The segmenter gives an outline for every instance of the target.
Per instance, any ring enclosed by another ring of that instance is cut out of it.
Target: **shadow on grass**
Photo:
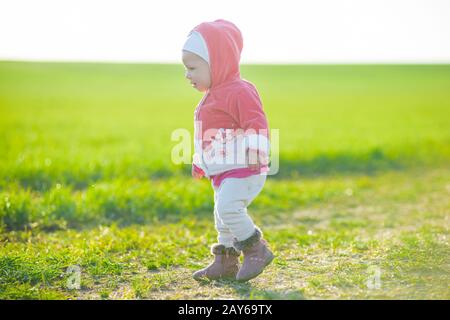
[[[396,171],[423,164],[423,159],[418,156],[402,154],[389,154],[378,147],[363,153],[342,152],[336,153],[322,153],[310,158],[305,158],[300,154],[292,154],[282,155],[277,163],[272,158],[271,167],[279,167],[275,174],[271,175],[271,179],[296,179],[300,177],[306,177],[310,178],[327,176],[332,175],[352,175],[364,174],[371,175],[387,171]],[[185,165],[180,171],[182,175],[191,176],[191,165]]]
[[[397,155],[389,155],[379,148],[375,148],[365,153],[352,153],[348,152],[336,153],[320,154],[309,159],[303,159],[298,156],[293,155],[280,158],[279,169],[278,173],[272,177],[276,179],[287,179],[301,177],[317,177],[330,175],[343,174],[347,175],[352,174],[365,174],[372,175],[379,172],[395,170],[402,170],[406,168],[408,163],[413,164],[415,159],[410,159],[404,156]]]
[[[0,186],[0,190],[8,187],[12,183],[18,183],[22,188],[40,192],[46,192],[57,184],[68,186],[76,190],[83,190],[100,181],[108,181],[116,179],[160,180],[174,177],[191,177],[191,164],[178,166],[158,163],[144,165],[130,162],[126,166],[118,164],[111,167],[94,166],[90,168],[78,168],[74,169],[61,167],[57,169],[49,168],[32,168],[22,167],[13,172],[7,172]],[[270,177],[276,179],[294,179],[300,177],[317,177],[340,174],[367,174],[371,175],[379,172],[393,170],[402,170],[408,167],[423,164],[423,158],[419,155],[389,154],[378,147],[363,153],[342,152],[338,153],[325,153],[306,159],[300,154],[289,154],[281,156],[278,164],[273,160],[271,166],[278,166],[278,172]],[[426,157],[432,159],[436,158],[430,154]]]
[[[242,299],[247,300],[306,300],[301,290],[265,290],[257,289],[252,286],[251,282],[239,282],[231,280],[218,280],[210,282],[205,280],[202,284],[211,284],[216,287],[227,287],[233,289],[236,294]]]

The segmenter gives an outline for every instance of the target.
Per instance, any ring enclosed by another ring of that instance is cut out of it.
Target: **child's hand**
[[[192,173],[192,175],[194,179],[198,179],[198,180],[202,178],[203,177],[200,173],[196,172],[193,168]]]
[[[249,149],[248,152],[249,165],[248,167],[252,170],[258,170],[263,166],[267,165],[269,161],[266,155],[254,149]]]
[[[193,164],[192,167],[191,173],[193,178],[196,179],[201,179],[204,175],[204,174],[203,170],[202,170]]]

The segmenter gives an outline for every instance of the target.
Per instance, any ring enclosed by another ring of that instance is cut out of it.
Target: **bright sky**
[[[314,63],[401,62],[450,63],[450,0],[275,0],[271,1],[229,0],[158,0],[0,0],[0,60],[64,60],[162,62],[180,62],[181,48],[189,31],[199,23],[222,18],[234,22],[242,31],[244,38],[243,63]]]

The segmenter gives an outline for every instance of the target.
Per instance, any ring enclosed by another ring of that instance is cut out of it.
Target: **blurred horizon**
[[[127,63],[176,64],[181,63],[181,48],[189,31],[199,23],[219,19],[231,20],[243,32],[244,44],[241,60],[243,64],[450,64],[450,8],[450,2],[445,0],[397,0],[393,1],[349,0],[340,1],[320,0],[312,2],[280,0],[274,5],[271,1],[245,2],[230,0],[225,3],[196,0],[186,2],[175,0],[155,3],[139,0],[124,1],[46,0],[37,2],[29,0],[0,1],[0,61]]]
[[[437,62],[358,62],[241,62],[240,66],[290,66],[288,65],[297,66],[375,66],[397,66],[422,66],[438,66],[440,65],[445,66],[450,64],[450,59],[449,61]],[[138,64],[147,65],[181,65],[183,61],[175,62],[139,61],[115,60],[72,60],[54,59],[50,60],[40,59],[0,59],[0,63],[26,63],[37,64],[41,63],[45,64],[49,64],[53,63],[58,64],[121,64],[140,65]]]

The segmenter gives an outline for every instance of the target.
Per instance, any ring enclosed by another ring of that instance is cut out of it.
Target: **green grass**
[[[11,231],[2,235],[2,247],[0,251],[0,291],[3,298],[28,297],[32,298],[55,297],[94,299],[108,298],[117,299],[235,298],[240,299],[327,299],[381,298],[386,299],[449,299],[448,249],[449,169],[437,169],[426,172],[390,173],[371,178],[371,183],[363,189],[354,188],[350,196],[347,189],[326,201],[301,206],[296,210],[267,217],[262,211],[252,211],[256,222],[263,226],[267,238],[277,256],[273,264],[259,277],[246,284],[224,281],[197,283],[190,274],[210,261],[209,246],[216,238],[211,217],[186,216],[178,221],[119,227],[115,224],[83,230],[71,229],[47,233],[36,231]],[[75,264],[82,269],[80,290],[67,289],[68,276],[67,268]],[[368,289],[367,284],[371,268],[379,268],[380,274],[380,289]],[[333,178],[343,184],[355,186],[366,180],[365,175],[351,178]],[[315,179],[304,183],[314,187]],[[417,183],[419,190],[412,187]]]
[[[261,95],[271,128],[280,130],[280,173],[269,178],[263,191],[250,208],[251,214],[263,230],[276,255],[274,262],[261,276],[245,284],[223,281],[196,283],[190,274],[210,261],[209,247],[215,240],[212,212],[212,190],[208,181],[192,181],[189,166],[176,166],[170,163],[171,132],[178,127],[192,131],[193,109],[202,96],[190,88],[184,79],[182,65],[136,65],[0,62],[0,299],[219,299],[450,299],[448,229],[450,174],[450,66],[393,65],[293,66],[242,66],[242,75],[256,84]],[[80,266],[81,282],[79,289],[68,289],[70,266]],[[380,287],[370,289],[367,283],[379,271]]]

